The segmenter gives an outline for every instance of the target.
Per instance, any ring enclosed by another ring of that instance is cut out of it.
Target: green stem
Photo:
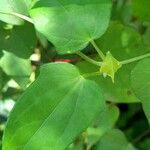
[[[101,75],[100,71],[96,71],[98,72],[87,73],[82,75],[83,77],[87,78],[93,76],[97,76]]]
[[[132,141],[130,142],[133,143],[134,143],[134,144],[139,142],[140,140],[146,136],[150,135],[150,129],[147,130],[141,134]]]
[[[140,60],[144,58],[150,57],[150,53],[136,57],[126,60],[122,61],[121,62],[122,65],[127,64]]]
[[[0,11],[1,14],[10,15],[15,16],[20,18],[33,24],[33,20],[29,17],[18,13],[12,12],[4,12]]]
[[[81,52],[77,52],[77,54],[85,60],[95,65],[100,66],[101,66],[102,63],[94,60],[87,56],[83,53]]]
[[[92,40],[91,43],[95,49],[98,53],[102,60],[106,59],[105,58],[105,55],[103,53],[99,48],[95,42],[96,41]]]

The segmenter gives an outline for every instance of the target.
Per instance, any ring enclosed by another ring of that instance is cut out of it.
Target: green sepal
[[[115,74],[118,70],[119,69],[120,69],[122,65],[118,60],[114,58],[110,52],[108,51],[104,60],[100,69],[100,71],[103,75],[104,77],[109,76],[111,77],[113,84],[114,82],[114,78]]]

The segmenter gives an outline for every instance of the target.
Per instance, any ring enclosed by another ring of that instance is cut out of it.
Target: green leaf
[[[16,80],[22,87],[24,85],[22,84],[27,84],[29,82],[29,78],[32,72],[32,69],[30,60],[26,59],[23,59],[18,57],[13,54],[6,51],[3,51],[4,53],[3,57],[1,57],[0,62],[0,66],[5,73],[9,76]]]
[[[138,55],[142,55],[146,53],[148,51],[143,42],[143,40],[141,36],[134,28],[127,26],[124,25],[118,22],[111,22],[111,23],[108,29],[102,37],[97,40],[96,41],[97,44],[99,48],[105,52],[110,51],[112,55],[120,61],[126,59],[127,59],[138,56]]]
[[[120,113],[118,107],[112,104],[111,104],[109,105],[108,105],[104,111],[99,115],[99,119],[98,120],[100,121],[97,121],[98,128],[102,131],[103,131],[103,133],[110,129],[114,127],[115,124],[119,117]]]
[[[139,143],[138,142],[138,146],[139,146],[141,150],[150,150],[150,143],[149,145],[150,141],[150,138],[149,137],[143,140]]]
[[[115,106],[115,105],[109,104],[111,105],[108,105],[104,111],[100,114],[99,113],[94,124],[94,126],[96,126],[96,128],[94,127],[90,127],[87,129],[88,139],[88,143],[89,147],[91,147],[100,140],[101,137],[107,132],[113,128],[115,124],[119,117],[120,112],[119,111],[118,107]]]
[[[133,0],[132,4],[133,2],[133,11],[134,15],[137,15],[135,16],[140,18],[138,19],[141,19],[143,21],[150,21],[150,10],[149,12],[150,1],[148,0]]]
[[[83,150],[84,148],[84,147],[83,143],[74,143],[76,144],[72,145],[67,149],[64,150]]]
[[[147,28],[143,35],[143,39],[145,44],[148,48],[150,51],[150,41],[149,43],[150,39],[150,22],[147,26]]]
[[[107,75],[110,76],[112,79],[113,84],[114,82],[114,78],[115,74],[118,70],[119,69],[120,69],[122,65],[121,64],[118,60],[115,59],[109,51],[108,51],[104,60],[100,69],[100,71],[103,75],[105,78]]]
[[[9,82],[9,77],[3,72],[1,68],[0,69],[0,96],[1,98],[1,93],[4,86],[7,82],[8,80]]]
[[[20,58],[11,53],[4,51],[3,50],[4,55],[3,56],[0,60],[0,65],[3,69],[6,74],[12,76],[20,76],[24,75],[25,76],[29,76],[31,73],[32,72],[31,67],[31,62],[28,60]]]
[[[4,136],[3,145],[3,150],[16,150],[17,148],[27,150],[31,149],[32,150],[43,149],[60,150],[64,150],[82,131],[86,129],[99,112],[101,112],[104,108],[104,101],[101,92],[100,88],[92,81],[86,79],[81,76],[77,68],[71,64],[63,63],[53,63],[42,66],[40,74],[36,81],[32,84],[22,96],[19,100],[11,114],[8,122],[6,128]]]
[[[37,30],[45,35],[48,39],[50,41],[55,45],[58,50],[59,53],[72,53],[81,50],[86,47],[91,40],[98,38],[106,31],[109,22],[111,9],[111,1],[109,0],[60,0],[62,1],[56,0],[47,1],[43,0],[39,0],[35,5],[30,12],[30,14],[34,21],[35,26]]]
[[[0,27],[0,57],[2,54],[2,50],[8,51],[13,53],[18,56],[24,58],[29,58],[32,53],[33,53],[33,49],[35,48],[37,42],[36,35],[34,28],[31,24],[27,23],[26,22],[23,26],[15,27],[11,28],[13,29],[8,29]]]
[[[127,24],[131,21],[132,17],[132,12],[131,3],[130,1],[126,1],[125,3],[122,1],[116,1],[116,4],[115,2],[112,10],[112,18],[110,19],[115,20],[117,20],[124,23],[125,24]]]
[[[137,149],[133,147],[127,140],[125,136],[122,131],[121,131],[117,129],[111,129],[113,130],[109,130],[101,139],[98,145],[97,144],[97,149],[95,150],[135,150]]]
[[[136,65],[136,66],[132,72],[131,75],[132,86],[137,96],[141,101],[143,106],[143,109],[146,115],[149,122],[150,124],[150,59],[145,59],[141,61]]]
[[[17,17],[16,16],[3,14],[2,12],[6,13],[10,13],[12,12],[21,14],[26,15],[28,15],[28,9],[31,3],[31,0],[20,0],[22,1],[14,0],[3,0],[1,1],[0,2],[0,20],[4,21],[5,22],[10,24],[19,25],[23,23],[23,20]]]

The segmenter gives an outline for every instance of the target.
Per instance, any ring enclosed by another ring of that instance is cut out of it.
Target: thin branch
[[[106,59],[105,58],[105,55],[103,53],[99,48],[95,42],[96,41],[92,40],[91,43],[95,49],[98,53],[102,60]]]
[[[138,142],[143,138],[149,135],[150,135],[150,129],[147,130],[134,139],[131,143],[135,144],[136,143]]]
[[[99,62],[94,60],[87,56],[83,53],[82,52],[78,52],[75,54],[77,54],[85,60],[95,65],[100,66],[101,66],[102,62]]]
[[[150,57],[150,53],[143,55],[129,59],[122,61],[121,62],[122,65],[131,63],[137,61],[138,61],[144,58]]]

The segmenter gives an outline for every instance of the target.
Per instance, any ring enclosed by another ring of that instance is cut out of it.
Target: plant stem
[[[150,57],[150,53],[136,57],[126,60],[122,61],[121,62],[122,65],[134,62],[140,60],[144,58]]]
[[[10,15],[15,16],[20,18],[33,24],[33,20],[29,17],[18,13],[12,12],[4,12],[0,11],[1,14]]]
[[[134,143],[134,144],[138,142],[143,138],[146,136],[150,135],[150,129],[147,130],[141,134],[132,141],[130,142],[133,143]]]
[[[106,59],[105,58],[105,55],[103,53],[99,48],[93,39],[92,41],[91,39],[91,43],[95,49],[98,53],[102,60]]]
[[[77,52],[77,54],[85,60],[95,65],[100,66],[101,66],[102,63],[94,60],[87,56],[83,53],[81,52]]]
[[[98,72],[87,73],[82,75],[83,77],[87,78],[93,76],[97,76],[101,75],[100,71],[96,71]]]

